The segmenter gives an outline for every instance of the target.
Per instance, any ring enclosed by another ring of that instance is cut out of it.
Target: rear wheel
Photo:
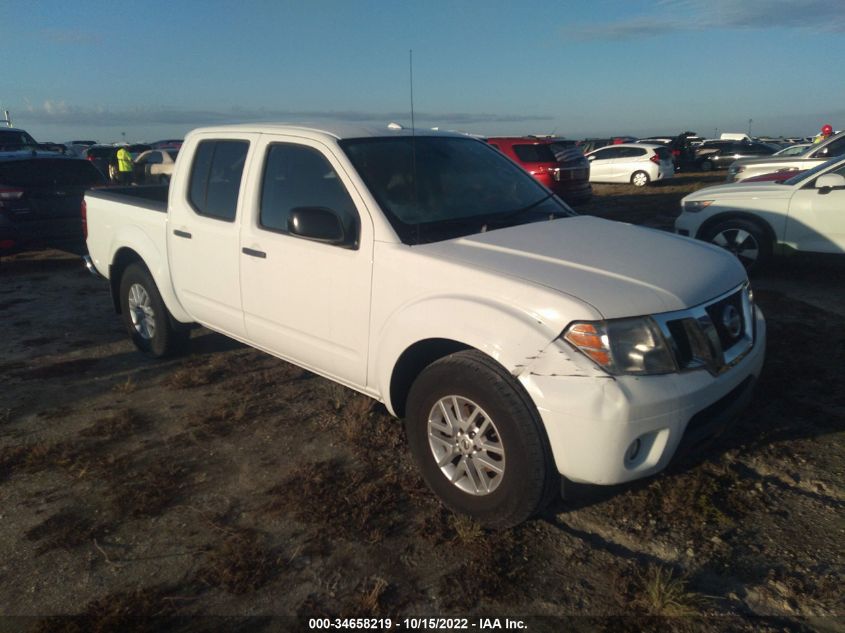
[[[157,358],[171,355],[184,349],[189,337],[189,330],[184,326],[177,324],[166,308],[149,271],[142,264],[134,263],[126,267],[121,279],[120,296],[123,322],[133,342],[140,351]]]
[[[772,252],[772,244],[761,227],[753,222],[742,219],[731,219],[715,225],[706,232],[704,239],[733,253],[748,271],[757,270],[764,266],[771,256]]]
[[[707,159],[701,161],[699,165],[701,170],[704,171],[710,171],[714,169],[714,164],[711,160]]]
[[[637,171],[632,174],[630,181],[634,186],[639,187],[643,187],[649,184],[650,180],[649,176],[646,172],[642,171]]]
[[[406,424],[411,451],[427,484],[448,508],[456,512],[469,515],[488,527],[505,528],[518,524],[543,508],[558,489],[559,478],[556,473],[544,429],[534,406],[517,381],[494,361],[478,351],[470,350],[450,355],[428,366],[413,383],[408,400]]]

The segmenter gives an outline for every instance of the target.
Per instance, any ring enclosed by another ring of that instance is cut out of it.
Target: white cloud
[[[566,29],[566,35],[582,40],[599,39],[630,39],[682,32],[712,30],[761,30],[779,28],[810,30],[814,32],[845,33],[845,3],[839,0],[728,0],[668,0],[659,3],[660,13],[598,24],[594,23],[582,23]]]

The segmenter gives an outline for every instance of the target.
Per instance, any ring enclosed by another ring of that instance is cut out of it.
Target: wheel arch
[[[476,349],[466,344],[455,340],[443,338],[431,338],[418,341],[403,351],[395,363],[390,379],[390,405],[394,413],[399,417],[404,417],[407,398],[413,383],[423,370],[436,361],[459,351]]]
[[[121,312],[119,292],[122,275],[128,266],[134,263],[139,263],[145,267],[152,277],[166,307],[176,321],[187,324],[194,321],[184,309],[176,296],[167,267],[166,255],[162,255],[149,238],[141,232],[132,230],[132,234],[119,236],[121,246],[114,249],[114,255],[109,266],[109,277],[112,299],[117,313]]]

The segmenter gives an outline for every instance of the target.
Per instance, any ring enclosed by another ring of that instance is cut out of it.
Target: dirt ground
[[[478,617],[522,618],[532,630],[634,630],[845,631],[843,579],[845,485],[845,314],[842,263],[787,260],[753,281],[770,326],[766,366],[750,409],[705,452],[659,476],[613,489],[577,486],[543,516],[509,531],[489,532],[442,509],[420,480],[408,456],[402,427],[378,404],[296,367],[202,329],[194,331],[189,355],[157,363],[136,353],[111,305],[107,285],[85,273],[78,259],[52,250],[6,258],[0,266],[0,611],[0,629],[51,631],[172,630],[308,630],[308,618],[447,616],[469,617],[472,630],[486,630]],[[629,186],[597,185],[595,200],[580,211],[661,228],[670,228],[681,195],[723,177],[700,174],[640,191]]]

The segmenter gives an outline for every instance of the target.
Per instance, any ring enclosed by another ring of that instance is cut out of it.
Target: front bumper
[[[657,376],[614,376],[587,372],[571,375],[533,371],[523,372],[518,378],[532,398],[544,423],[559,473],[575,482],[610,485],[630,481],[654,474],[665,468],[679,449],[688,449],[725,427],[747,403],[764,361],[766,336],[765,321],[758,307],[756,311],[756,337],[753,347],[735,366],[716,376],[703,369]]]

